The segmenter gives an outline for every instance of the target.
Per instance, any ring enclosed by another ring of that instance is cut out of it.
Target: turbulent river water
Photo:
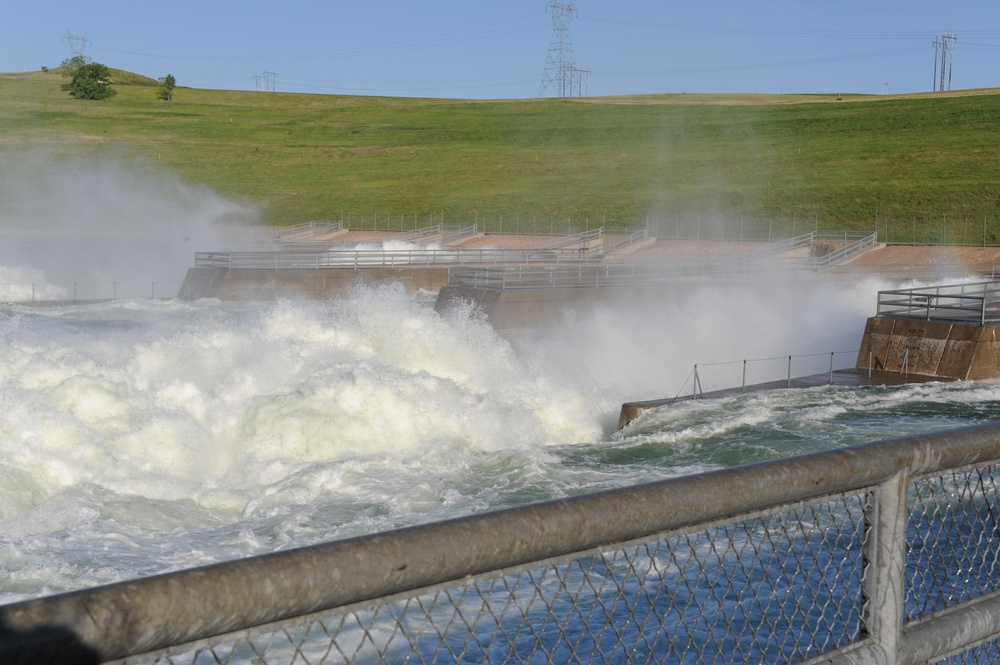
[[[711,362],[818,353],[817,367],[796,367],[796,376],[823,370],[831,351],[841,351],[837,366],[851,366],[880,282],[827,283],[815,281],[747,287],[705,286],[641,311],[593,311],[509,342],[469,307],[436,313],[431,298],[409,295],[399,286],[363,286],[330,302],[223,303],[218,301],[134,300],[47,307],[0,308],[0,603],[487,510],[912,433],[974,424],[1000,416],[1000,387],[982,383],[929,383],[890,388],[781,390],[685,402],[648,412],[620,433],[615,426],[622,401],[673,396],[682,390],[695,362],[706,363],[701,378],[706,391],[740,383],[732,367]],[[785,365],[761,363],[751,382],[782,376]]]

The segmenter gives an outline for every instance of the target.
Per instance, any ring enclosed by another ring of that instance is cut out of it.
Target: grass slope
[[[227,196],[261,205],[266,223],[279,224],[374,214],[413,217],[445,214],[446,220],[553,219],[581,226],[600,222],[636,224],[651,217],[678,228],[697,223],[708,236],[713,225],[753,224],[798,223],[801,227],[874,229],[899,237],[920,227],[918,240],[960,239],[962,226],[988,227],[991,242],[1000,232],[1000,131],[1000,91],[905,96],[657,95],[617,98],[468,101],[236,92],[177,88],[173,102],[158,102],[154,80],[115,71],[117,97],[99,102],[72,100],[60,88],[66,79],[56,71],[23,74],[0,74],[0,148],[44,143],[58,150],[91,151],[121,144]]]

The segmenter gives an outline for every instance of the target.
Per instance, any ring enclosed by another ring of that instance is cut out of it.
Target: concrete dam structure
[[[834,385],[845,386],[896,385],[919,382],[967,380],[992,381],[1000,378],[1000,282],[986,281],[879,292],[877,314],[867,320],[855,368],[834,371],[824,374],[771,382],[679,397],[624,403],[619,418],[619,428],[625,427],[646,410],[668,405],[682,399],[726,396],[741,392]]]

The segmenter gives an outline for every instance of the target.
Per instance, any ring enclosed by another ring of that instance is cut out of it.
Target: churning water
[[[546,332],[506,342],[471,308],[436,313],[425,298],[409,296],[400,286],[359,286],[348,296],[329,302],[230,303],[135,300],[44,308],[8,306],[0,311],[0,603],[482,511],[916,432],[973,424],[1000,416],[1000,386],[978,383],[930,383],[892,388],[784,390],[681,403],[646,413],[622,432],[614,431],[622,401],[673,396],[694,363],[856,349],[880,283],[822,284],[806,286],[761,288],[756,299],[723,287],[706,288],[634,315],[594,312]]]

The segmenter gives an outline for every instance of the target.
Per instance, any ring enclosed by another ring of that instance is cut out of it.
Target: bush
[[[78,99],[105,99],[115,96],[118,92],[111,87],[111,73],[108,67],[99,63],[90,62],[77,67],[70,73],[71,81],[62,88],[68,91],[71,96]]]

